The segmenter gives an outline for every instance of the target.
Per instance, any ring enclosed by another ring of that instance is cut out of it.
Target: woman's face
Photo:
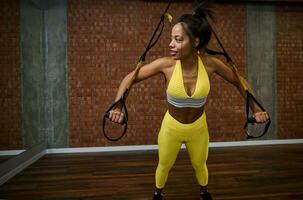
[[[185,31],[183,27],[180,23],[176,23],[172,29],[171,34],[171,41],[169,45],[170,51],[170,55],[176,60],[184,58],[192,54],[193,54],[194,49],[195,49],[190,38]]]

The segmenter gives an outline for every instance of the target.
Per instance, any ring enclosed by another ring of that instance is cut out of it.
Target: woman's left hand
[[[269,120],[269,116],[267,112],[256,112],[255,114],[254,112],[254,117],[256,121],[256,123],[264,123],[268,121]]]

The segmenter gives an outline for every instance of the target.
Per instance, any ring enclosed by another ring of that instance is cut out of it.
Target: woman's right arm
[[[174,65],[174,60],[168,57],[163,57],[165,58],[160,58],[152,62],[141,67],[134,81],[134,84],[149,78],[160,73],[163,73],[164,69]],[[134,75],[135,71],[134,71],[125,76],[125,77],[120,84],[118,91],[115,98],[115,101],[119,100],[123,94],[131,80],[133,75]],[[110,112],[109,119],[114,122],[119,123],[123,122],[123,111],[122,113],[121,108],[118,107],[111,111]]]

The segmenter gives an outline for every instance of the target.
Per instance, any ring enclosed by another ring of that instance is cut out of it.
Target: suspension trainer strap
[[[139,59],[136,64],[135,72],[126,88],[126,90],[123,95],[124,100],[126,99],[135,80],[138,74],[140,67],[141,69],[142,64],[145,60],[147,54],[155,45],[158,41],[163,31],[164,27],[165,16],[169,21],[170,22],[172,22],[172,16],[166,11],[168,11],[171,4],[171,2],[170,0],[165,10],[161,16],[160,20],[157,26],[152,35],[152,36],[147,45],[144,52],[143,53],[139,58]],[[157,34],[158,32],[158,36]]]
[[[117,141],[119,140],[126,134],[128,121],[128,114],[127,107],[125,101],[135,80],[148,52],[151,48],[153,48],[158,41],[163,31],[164,27],[164,21],[166,16],[171,23],[172,21],[172,16],[167,12],[171,4],[170,0],[164,12],[161,16],[161,18],[148,44],[143,53],[139,58],[136,64],[136,67],[133,75],[122,96],[109,107],[105,113],[103,119],[102,127],[103,133],[106,138],[111,141]],[[120,106],[123,111],[124,109],[124,115],[125,113],[123,120],[121,124],[122,125],[124,126],[123,132],[117,137],[111,137],[109,133],[106,130],[106,124],[108,120],[110,111],[118,106]]]

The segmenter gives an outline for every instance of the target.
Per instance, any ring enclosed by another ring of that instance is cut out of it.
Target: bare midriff
[[[168,105],[168,111],[171,116],[175,119],[181,123],[186,124],[190,124],[194,122],[201,117],[204,111],[204,106],[203,106],[199,108],[192,108],[188,107],[184,108],[179,108],[167,103]]]

